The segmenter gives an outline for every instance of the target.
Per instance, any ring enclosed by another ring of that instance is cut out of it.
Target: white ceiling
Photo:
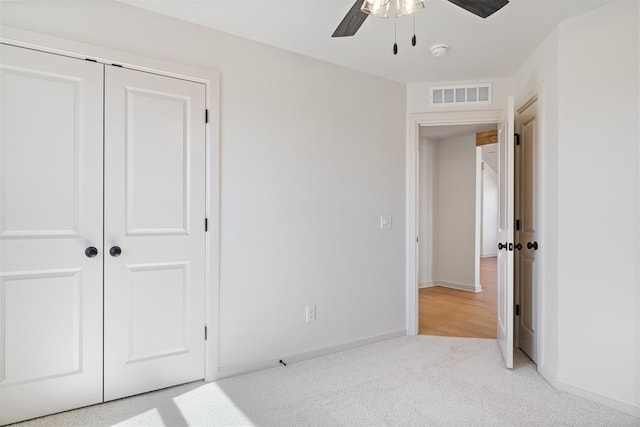
[[[121,0],[122,2],[309,56],[400,82],[453,81],[511,77],[532,51],[560,21],[580,14],[608,2],[601,0],[511,0],[509,4],[487,19],[482,19],[444,0],[425,0],[426,8],[416,14],[417,47],[411,47],[412,17],[404,17],[398,20],[398,56],[392,54],[394,35],[393,20],[369,17],[355,36],[346,38],[331,38],[332,33],[355,0]],[[449,55],[442,58],[432,58],[428,48],[435,43],[447,43],[450,47]]]
[[[497,123],[492,124],[481,124],[459,125],[425,126],[419,127],[419,136],[428,138],[436,142],[438,142],[452,138],[497,129]],[[490,144],[481,147],[482,159],[493,171],[497,173],[497,144]]]
[[[478,133],[497,129],[497,124],[481,124],[459,125],[424,126],[421,126],[419,130],[419,136],[429,138],[433,140],[440,140],[452,138],[460,136]]]

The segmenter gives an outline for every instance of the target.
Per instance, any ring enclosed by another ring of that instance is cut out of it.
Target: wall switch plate
[[[316,320],[316,306],[314,305],[310,306],[307,306],[306,309],[306,322],[308,323]]]
[[[392,217],[390,216],[382,215],[380,218],[380,229],[382,230],[387,229],[391,229],[392,227]]]

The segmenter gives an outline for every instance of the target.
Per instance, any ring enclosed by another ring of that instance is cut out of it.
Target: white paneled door
[[[536,265],[538,244],[537,239],[537,219],[535,214],[536,198],[536,173],[538,130],[537,112],[537,100],[520,112],[520,140],[517,175],[519,179],[518,195],[519,199],[519,214],[522,229],[518,232],[521,249],[518,254],[517,262],[520,314],[516,317],[520,348],[535,362],[537,358],[536,345],[536,317],[537,309],[536,305],[537,271]]]
[[[115,67],[107,66],[105,72],[105,168],[108,172],[105,181],[105,262],[104,399],[109,400],[203,378],[205,362],[204,358],[205,184],[205,85],[197,83]]]
[[[205,378],[205,84],[0,44],[0,425]]]
[[[513,98],[509,96],[506,110],[499,124],[498,133],[498,149],[499,163],[498,167],[499,195],[498,230],[498,259],[497,263],[498,289],[498,301],[497,332],[498,342],[507,367],[513,369],[513,346],[514,336],[513,332],[514,324],[513,314],[514,302],[514,184],[514,103]]]
[[[103,246],[102,235],[103,65],[4,45],[0,45],[0,381],[0,425],[102,401],[102,292]]]

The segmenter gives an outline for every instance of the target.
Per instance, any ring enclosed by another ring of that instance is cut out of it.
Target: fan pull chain
[[[397,55],[398,51],[397,38],[397,16],[394,16],[394,42],[393,51],[394,55]]]
[[[416,33],[415,28],[416,18],[416,14],[414,11],[413,16],[413,36],[411,42],[414,47],[416,46],[417,41],[415,33]]]

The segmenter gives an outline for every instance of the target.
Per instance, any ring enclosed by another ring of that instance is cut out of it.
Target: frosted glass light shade
[[[385,18],[389,18],[390,5],[392,0],[364,0],[363,5],[360,7],[363,12],[376,17]]]
[[[400,17],[405,15],[409,15],[416,12],[419,9],[424,8],[424,2],[421,0],[364,0],[361,10],[366,13],[376,17],[384,18],[388,18],[391,12],[396,17]]]
[[[420,0],[396,0],[396,16],[398,17],[415,13],[419,9],[424,8],[424,2]]]

